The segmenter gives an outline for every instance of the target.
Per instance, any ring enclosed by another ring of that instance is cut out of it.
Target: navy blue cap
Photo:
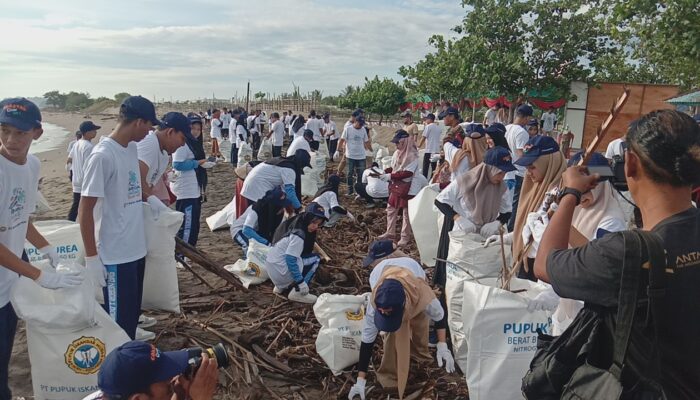
[[[356,118],[356,122],[358,122],[362,125],[364,126],[366,122],[364,117],[363,116],[359,116],[357,117]]]
[[[190,119],[183,114],[178,112],[169,112],[164,115],[160,122],[159,127],[162,129],[172,128],[179,132],[183,133],[187,139],[195,140],[191,133],[191,124]]]
[[[505,147],[497,146],[491,149],[490,149],[484,154],[483,161],[485,164],[490,165],[496,167],[505,172],[515,171],[516,169],[512,162],[512,157],[509,151]]]
[[[308,139],[313,140],[314,133],[313,131],[309,129],[305,129],[303,132],[303,137]]]
[[[405,306],[405,301],[406,295],[403,287],[399,281],[394,279],[385,279],[382,283],[375,291],[375,297],[374,301],[376,306],[374,321],[376,326],[379,331],[388,332],[395,332],[401,327]]]
[[[311,159],[308,151],[304,149],[297,149],[294,154],[295,160],[297,164],[298,165],[303,168],[306,167],[313,168],[310,162]]]
[[[121,114],[128,118],[138,118],[146,120],[153,124],[153,126],[160,125],[160,121],[157,119],[156,114],[155,107],[151,101],[141,96],[130,96],[124,100],[120,107]]]
[[[202,123],[201,117],[197,114],[192,112],[189,112],[187,116],[191,125],[197,123],[201,125]]]
[[[433,121],[437,118],[436,117],[433,113],[429,113],[425,118],[425,119],[429,119]]]
[[[398,130],[397,130],[394,137],[392,138],[391,143],[398,144],[399,141],[404,138],[408,138],[410,136],[409,135],[405,130],[401,129],[400,129]]]
[[[467,136],[471,138],[476,139],[480,138],[486,134],[485,130],[482,124],[474,123],[469,123],[464,130]]]
[[[40,128],[42,119],[39,108],[32,102],[25,98],[6,98],[0,102],[0,123],[10,125],[24,132],[29,131],[35,128]]]
[[[538,121],[535,119],[530,119],[527,123],[527,125],[528,127],[537,126],[539,125]]]
[[[363,260],[363,266],[367,267],[375,261],[382,258],[386,257],[394,252],[393,241],[391,240],[376,240],[369,245],[369,251],[367,255]]]
[[[358,117],[364,114],[364,110],[360,108],[359,108],[354,111],[353,110],[352,116],[354,117]]]
[[[700,124],[700,114],[695,114],[694,117],[693,117],[696,122]]]
[[[523,156],[516,161],[515,164],[521,166],[529,166],[542,155],[552,154],[558,152],[560,149],[554,138],[547,136],[537,135],[529,139],[523,149]]]
[[[139,341],[130,341],[118,347],[107,355],[98,373],[98,386],[102,392],[108,396],[117,396],[125,398],[136,393],[146,392],[151,384],[170,380],[174,377],[185,372],[188,367],[189,354],[185,350],[166,352],[162,352],[152,345]]]
[[[101,126],[96,125],[91,121],[85,121],[80,124],[79,129],[82,134],[95,130],[97,130],[101,128]]]
[[[305,212],[310,214],[325,221],[326,220],[327,220],[325,213],[325,209],[319,204],[315,202],[310,202],[306,207]]]
[[[525,116],[531,116],[533,115],[533,111],[532,107],[526,104],[522,104],[516,109],[516,113]]]
[[[501,136],[505,136],[506,131],[506,127],[502,124],[497,122],[490,125],[485,129],[485,133],[489,134],[490,135],[495,134]]]
[[[454,107],[449,107],[445,110],[444,114],[445,116],[448,115],[452,115],[458,118],[460,117],[460,114],[458,109]]]
[[[585,165],[592,166],[610,166],[608,159],[602,154],[597,152],[593,152],[589,160]],[[577,165],[584,155],[584,151],[579,151],[571,157],[568,162],[568,166],[572,166]]]

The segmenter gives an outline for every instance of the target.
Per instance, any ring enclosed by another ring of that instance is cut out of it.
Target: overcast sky
[[[464,12],[458,0],[206,0],[193,1],[173,0],[137,0],[107,1],[85,0],[33,0],[13,3],[11,7],[4,7],[0,19],[0,55],[0,96],[38,96],[50,90],[89,92],[93,97],[113,95],[123,91],[153,98],[193,99],[204,97],[226,98],[244,93],[247,80],[251,80],[251,90],[274,93],[293,92],[292,82],[300,85],[303,93],[319,88],[326,95],[335,95],[349,84],[360,84],[365,76],[388,76],[398,80],[398,66],[416,62],[430,50],[426,40],[433,34],[449,34],[451,28],[460,22]]]

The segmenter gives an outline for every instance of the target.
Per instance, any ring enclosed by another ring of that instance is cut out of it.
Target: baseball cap
[[[79,129],[82,134],[95,130],[97,130],[101,128],[101,126],[96,125],[91,121],[85,121],[80,124]]]
[[[354,111],[353,110],[352,116],[354,117],[358,117],[364,114],[364,110],[360,108],[359,108]]]
[[[391,141],[391,143],[398,144],[401,139],[410,137],[409,136],[409,135],[405,130],[401,129],[400,129],[396,131],[395,135]]]
[[[407,110],[406,110],[399,115],[402,117],[412,116],[412,115],[411,111]]]
[[[189,365],[188,361],[189,357],[187,351],[183,350],[178,351],[162,352],[153,345],[140,341],[130,341],[116,348],[106,356],[98,374],[98,386],[103,393],[110,396],[126,397],[147,390],[151,384],[164,381],[168,381],[174,377],[185,372]]]
[[[535,127],[539,125],[538,121],[535,119],[531,119],[527,122],[527,126],[535,126]]]
[[[526,104],[522,104],[517,108],[516,113],[525,116],[531,116],[533,115],[533,111],[532,107]]]
[[[362,125],[365,125],[365,121],[366,122],[364,117],[360,116],[356,117],[356,122],[358,122]]]
[[[130,96],[124,100],[120,107],[120,112],[128,118],[138,118],[146,120],[150,122],[154,125],[160,125],[160,121],[157,119],[154,105],[151,101],[141,96]]]
[[[187,114],[187,116],[191,125],[196,123],[201,124],[202,124],[201,117],[195,113],[191,112]]]
[[[399,281],[394,279],[385,279],[382,283],[375,291],[375,297],[374,302],[376,306],[374,321],[376,326],[379,331],[388,332],[395,332],[401,327],[404,311],[406,294],[403,287]]]
[[[307,205],[305,212],[306,212],[318,218],[320,218],[324,220],[324,221],[327,220],[325,213],[325,209],[319,204],[315,202],[312,202]]]
[[[493,134],[501,136],[505,136],[506,131],[506,127],[503,124],[499,123],[494,123],[490,125],[485,129],[485,133],[490,134],[488,135],[493,135]]]
[[[190,119],[183,114],[178,112],[169,112],[164,115],[160,122],[159,127],[162,128],[172,128],[179,132],[183,133],[187,139],[194,140],[194,138],[191,133],[191,124]]]
[[[547,136],[537,136],[531,137],[525,145],[523,151],[523,156],[516,161],[514,164],[525,167],[530,165],[541,156],[558,152],[560,149],[554,138]]]
[[[496,167],[505,172],[515,171],[516,169],[512,162],[512,158],[510,153],[505,147],[497,146],[485,152],[483,160],[485,164],[490,165]]]
[[[449,107],[445,110],[444,114],[445,116],[448,115],[452,115],[458,118],[460,117],[460,114],[458,109],[454,107]]]
[[[369,245],[369,251],[367,255],[363,260],[363,267],[367,267],[375,261],[382,258],[386,257],[394,252],[393,241],[391,240],[376,240]]]
[[[475,123],[471,123],[466,125],[465,131],[466,135],[467,136],[474,139],[478,139],[485,135],[485,130],[482,124]]]
[[[305,129],[303,132],[303,137],[310,140],[314,140],[313,139],[314,134],[312,130],[308,129]]]
[[[39,108],[32,102],[25,98],[6,98],[0,102],[0,123],[11,125],[20,130],[25,132],[36,128],[40,128],[42,119]]]
[[[593,152],[589,160],[585,165],[590,166],[608,166],[610,165],[608,160],[605,156],[598,152]],[[568,167],[572,166],[577,165],[584,155],[585,151],[579,151],[571,157],[568,163]]]
[[[311,165],[310,160],[310,156],[309,152],[304,149],[297,149],[294,154],[295,160],[297,164],[303,168],[306,167],[313,168]]]
[[[429,113],[425,118],[425,119],[429,119],[433,121],[437,118],[436,117],[433,113]]]

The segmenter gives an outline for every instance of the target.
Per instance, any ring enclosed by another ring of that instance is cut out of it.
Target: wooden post
[[[250,98],[249,99],[250,93],[250,81],[248,81],[247,86],[246,103],[246,111],[249,112],[250,112],[249,106],[249,102]]]

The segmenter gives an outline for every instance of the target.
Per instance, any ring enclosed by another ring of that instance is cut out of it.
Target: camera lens
[[[212,347],[204,349],[199,347],[195,347],[184,349],[188,354],[188,362],[190,366],[185,374],[189,375],[193,374],[200,366],[202,361],[202,353],[206,353],[211,358],[215,358],[217,362],[217,367],[220,369],[229,367],[229,361],[227,351],[222,343],[219,343]]]

